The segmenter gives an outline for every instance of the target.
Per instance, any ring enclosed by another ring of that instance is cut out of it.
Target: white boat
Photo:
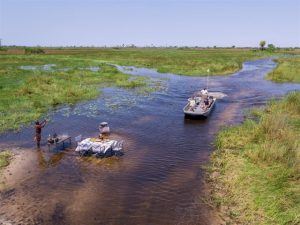
[[[188,99],[188,103],[187,104],[183,109],[184,114],[189,117],[204,117],[204,118],[208,117],[212,110],[216,102],[216,97],[209,95],[204,95],[200,92],[197,92],[193,94],[193,96]]]

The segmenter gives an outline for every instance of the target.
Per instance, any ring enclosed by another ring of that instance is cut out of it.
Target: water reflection
[[[75,69],[83,70],[87,71],[96,72],[100,71],[101,68],[99,66],[81,67],[77,68],[77,67],[65,67],[61,68],[56,66],[58,65],[54,64],[47,64],[38,66],[34,65],[23,65],[18,68],[22,70],[37,71],[45,71],[50,72],[61,71],[66,72]]]
[[[39,163],[39,167],[42,169],[45,169],[49,167],[54,167],[59,164],[59,163],[63,158],[65,155],[65,151],[57,152],[55,152],[51,154],[47,153],[40,149],[39,148],[36,152],[37,154],[37,158]]]

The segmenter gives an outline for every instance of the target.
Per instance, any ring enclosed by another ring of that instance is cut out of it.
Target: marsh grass
[[[211,171],[217,173],[219,176],[211,176],[213,187],[215,201],[221,206],[228,208],[223,213],[229,217],[231,222],[246,224],[299,224],[300,220],[299,214],[300,210],[300,181],[299,183],[300,161],[300,92],[289,94],[286,98],[280,101],[271,101],[264,110],[256,111],[257,121],[248,119],[241,125],[227,128],[219,133],[216,142],[217,149],[212,155],[212,162]]]
[[[283,82],[287,82],[300,83],[300,57],[290,57],[288,58],[283,58],[275,59],[275,60],[278,64],[276,68],[266,76],[268,79],[273,81],[282,83]]]
[[[127,65],[157,69],[160,73],[172,73],[186,75],[202,76],[207,75],[207,69],[210,69],[212,75],[220,75],[229,74],[237,71],[242,68],[242,64],[244,61],[261,57],[261,53],[254,53],[250,51],[226,50],[207,50],[187,49],[183,50],[175,49],[123,49],[117,50],[107,49],[95,53],[96,57],[103,60],[122,65]]]
[[[135,66],[156,69],[160,72],[165,73],[171,73],[195,76],[205,76],[208,74],[207,69],[210,69],[210,75],[224,75],[233,73],[241,69],[244,61],[269,57],[280,54],[299,54],[299,50],[289,51],[279,50],[274,52],[262,51],[253,51],[249,49],[208,49],[186,48],[120,48],[116,49],[112,48],[98,49],[78,49],[65,49],[61,50],[55,49],[50,49],[46,50],[47,54],[63,55],[64,54],[75,55],[82,58],[93,58],[120,65]]]
[[[146,85],[145,79],[141,78],[130,79],[130,76],[121,73],[115,68],[106,64],[92,61],[55,56],[0,56],[0,110],[0,133],[10,129],[15,130],[39,118],[48,111],[62,104],[73,104],[79,101],[91,99],[98,96],[100,92],[99,88],[107,86],[115,86],[127,88],[134,88]],[[52,71],[36,70],[29,71],[20,69],[21,65],[37,65],[54,64],[59,68],[72,68],[67,71],[56,70]],[[99,66],[102,70],[96,72],[80,69],[83,67],[89,67],[92,66]]]
[[[156,69],[160,72],[197,76],[207,76],[207,69],[210,69],[210,75],[221,75],[230,74],[235,72],[242,68],[242,63],[245,61],[285,54],[288,55],[299,55],[300,53],[299,49],[289,50],[280,49],[272,52],[266,51],[261,51],[249,49],[231,48],[218,48],[214,49],[194,48],[87,48],[81,47],[83,48],[42,48],[46,55],[55,57],[63,57],[75,60],[76,59],[80,61],[87,60],[91,62],[92,60],[112,63],[122,65],[143,67]],[[24,49],[20,48],[13,48],[0,52],[0,54],[25,54]]]
[[[219,75],[230,74],[237,71],[242,68],[242,64],[244,61],[256,59],[264,57],[268,57],[277,53],[270,53],[266,51],[252,51],[248,49],[206,49],[186,48],[182,49],[178,48],[68,48],[62,49],[46,48],[44,50],[47,55],[57,56],[62,56],[84,60],[84,59],[95,60],[122,65],[143,67],[156,69],[160,72],[196,76],[205,76],[208,74],[207,69],[210,69],[210,75]]]

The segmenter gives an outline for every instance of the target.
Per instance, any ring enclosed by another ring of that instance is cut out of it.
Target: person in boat
[[[37,121],[35,123],[35,139],[37,146],[37,148],[41,148],[40,147],[41,136],[42,128],[44,128],[47,122],[45,119],[44,121],[40,123],[41,122]]]
[[[201,94],[205,96],[209,95],[208,94],[208,90],[205,88],[201,90]]]
[[[210,103],[209,98],[205,98],[204,103],[203,109],[206,110],[210,107]]]
[[[196,102],[195,99],[190,99],[189,102],[190,108],[193,112],[196,106]]]
[[[195,96],[195,101],[196,105],[199,105],[201,102],[201,97],[197,96],[196,98]]]

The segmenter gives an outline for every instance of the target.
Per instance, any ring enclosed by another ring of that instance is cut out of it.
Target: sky
[[[137,46],[213,46],[226,47],[234,45],[238,47],[256,47],[261,39],[280,47],[300,47],[300,0],[161,0],[0,0],[0,36],[3,45],[48,46],[112,46],[133,44]]]

